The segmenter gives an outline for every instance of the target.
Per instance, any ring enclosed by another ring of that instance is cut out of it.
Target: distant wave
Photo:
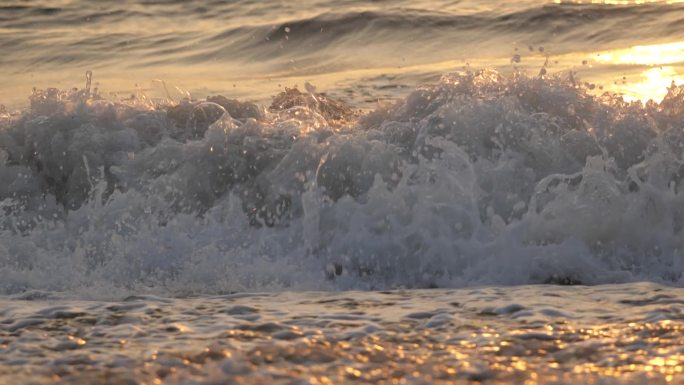
[[[18,5],[0,7],[0,28],[12,35],[12,39],[0,39],[6,64],[33,71],[45,68],[86,65],[137,67],[154,66],[166,63],[199,64],[220,60],[254,64],[254,61],[283,64],[283,58],[328,64],[338,62],[341,67],[364,68],[371,59],[391,66],[397,58],[389,53],[402,49],[425,62],[454,58],[476,57],[480,54],[509,48],[514,44],[547,44],[557,52],[583,52],[604,48],[679,38],[684,34],[684,5],[659,3],[630,5],[572,4],[548,4],[525,8],[460,13],[453,9],[440,12],[399,6],[356,10],[354,2],[338,10],[310,7],[313,11],[300,14],[293,11],[290,21],[281,17],[291,11],[262,9],[254,13],[264,17],[246,16],[238,3],[193,5],[181,2],[158,4],[152,2],[140,7],[102,9],[87,7],[49,7]],[[189,25],[204,25],[210,20],[212,26],[201,30],[180,25],[170,30],[164,20],[172,20],[178,16],[194,21]],[[63,25],[97,27],[82,34],[64,34]],[[385,52],[385,58],[362,53],[364,48],[374,52]],[[277,23],[272,22],[269,11],[279,15]],[[146,29],[132,26],[151,25]],[[345,60],[350,54],[355,60]]]
[[[1,115],[0,126],[0,293],[13,293],[36,289],[105,296],[109,293],[150,291],[168,294],[214,293],[238,290],[327,289],[374,289],[396,287],[447,287],[483,284],[571,283],[593,284],[647,280],[679,286],[684,285],[684,88],[673,87],[661,104],[626,103],[614,96],[592,96],[569,75],[533,78],[518,74],[506,78],[492,71],[446,74],[438,84],[419,88],[395,104],[364,114],[313,90],[290,90],[275,96],[269,108],[221,97],[161,105],[139,98],[121,101],[104,100],[89,88],[65,92],[52,89],[34,92],[29,110]]]

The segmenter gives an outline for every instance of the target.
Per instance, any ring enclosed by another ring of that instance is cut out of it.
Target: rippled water
[[[537,1],[351,1],[337,2],[11,1],[0,4],[0,292],[0,383],[274,383],[278,384],[399,383],[636,383],[683,383],[684,189],[684,87],[682,83],[684,56],[684,5],[678,2],[556,3]]]
[[[0,7],[0,66],[4,71],[0,84],[0,99],[4,104],[21,105],[32,88],[81,86],[82,73],[92,69],[102,90],[127,95],[138,88],[157,96],[167,96],[160,79],[174,98],[188,92],[197,97],[218,93],[265,102],[283,87],[310,81],[327,91],[343,95],[357,105],[371,107],[376,101],[405,95],[417,84],[436,81],[442,74],[466,66],[495,68],[510,71],[515,67],[537,73],[544,65],[551,70],[573,69],[586,81],[639,98],[662,98],[672,78],[681,80],[683,58],[681,42],[684,35],[684,5],[676,1],[622,2],[618,5],[597,2],[503,1],[438,0],[422,1],[312,1],[212,1],[196,2],[174,1],[5,1]],[[520,62],[510,62],[519,54]]]
[[[90,384],[94,383],[235,384],[467,384],[483,382],[491,384],[684,384],[683,293],[681,289],[638,284],[575,288],[545,286],[414,291],[322,293],[239,294],[187,299],[171,299],[145,296],[130,297],[121,302],[55,301],[41,292],[0,300],[0,382]]]

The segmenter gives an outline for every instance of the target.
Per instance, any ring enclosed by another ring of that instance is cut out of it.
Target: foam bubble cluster
[[[306,91],[289,90],[275,97],[269,108],[221,97],[159,105],[142,98],[120,101],[105,100],[88,89],[36,91],[26,112],[0,114],[0,293],[13,293],[31,290],[63,291],[82,295],[105,296],[144,291],[176,295],[251,290],[310,289],[370,289],[394,287],[445,287],[481,284],[566,283],[593,284],[642,280],[684,285],[684,87],[672,86],[662,103],[628,103],[613,95],[592,96],[570,76],[554,75],[532,78],[520,74],[506,78],[492,71],[446,74],[437,85],[418,88],[405,99],[363,114],[308,87]]]

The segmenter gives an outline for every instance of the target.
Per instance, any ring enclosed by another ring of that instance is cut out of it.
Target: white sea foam
[[[162,107],[139,98],[126,101],[103,100],[89,91],[39,91],[33,95],[30,110],[0,117],[0,292],[6,294],[35,290],[62,291],[83,297],[109,297],[148,291],[168,295],[254,290],[309,289],[363,289],[397,287],[465,286],[477,284],[578,283],[592,284],[646,280],[680,286],[684,284],[684,88],[673,87],[661,104],[626,103],[615,97],[590,95],[570,77],[559,75],[536,78],[517,75],[507,79],[491,71],[448,74],[436,85],[419,88],[399,102],[361,115],[317,93],[281,94],[270,109],[220,98]]]

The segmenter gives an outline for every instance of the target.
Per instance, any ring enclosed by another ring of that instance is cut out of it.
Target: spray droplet
[[[88,70],[85,74],[86,80],[85,91],[84,89],[85,93],[86,96],[90,96],[90,92],[92,79],[92,71]]]

